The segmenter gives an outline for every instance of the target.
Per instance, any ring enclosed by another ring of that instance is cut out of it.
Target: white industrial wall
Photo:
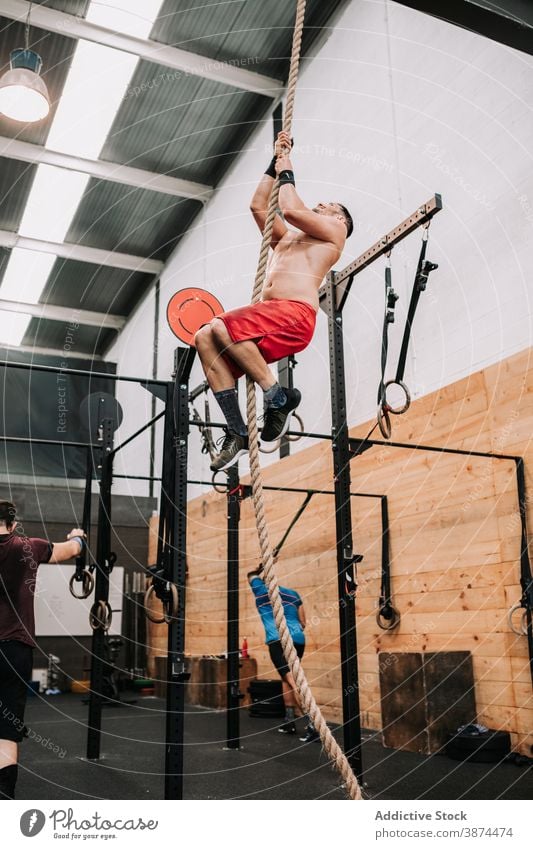
[[[406,378],[416,398],[529,346],[532,334],[529,265],[533,237],[533,185],[531,142],[533,135],[533,58],[390,1],[353,0],[311,59],[304,63],[296,101],[293,159],[299,193],[310,206],[320,199],[345,202],[355,217],[356,229],[338,266],[342,267],[437,191],[443,195],[444,209],[431,224],[428,257],[439,264],[417,315]],[[217,295],[227,309],[249,302],[260,239],[248,209],[250,195],[269,158],[272,129],[269,119],[258,130],[189,234],[178,245],[162,276],[158,377],[169,377],[175,340],[166,326],[165,307],[173,292],[185,286],[202,286]],[[346,366],[350,425],[372,417],[376,400],[383,305],[382,260],[357,277],[345,311]],[[299,356],[295,382],[303,391],[302,409],[307,429],[324,432],[330,428],[327,329],[322,312],[311,348]],[[123,374],[151,374],[154,301],[148,297],[108,354]],[[393,283],[400,296],[390,362],[395,360],[419,247],[419,235],[413,234],[392,253]],[[121,430],[123,437],[149,417],[149,403],[138,404],[140,389],[119,387],[128,418]],[[148,442],[147,438],[125,452],[122,462],[134,474],[148,473]],[[191,439],[191,474],[208,475],[208,463]],[[118,487],[116,491],[145,492],[144,486]],[[203,378],[198,364],[192,374],[192,386]]]

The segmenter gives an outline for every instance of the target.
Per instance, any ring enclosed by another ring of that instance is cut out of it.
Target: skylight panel
[[[81,41],[77,46],[72,63],[46,144],[47,148],[90,159],[97,159],[101,151],[127,89],[137,62],[137,57],[108,47]]]
[[[76,48],[62,93],[46,143],[48,149],[90,159],[98,158],[120,107],[138,61],[138,56],[98,44],[80,40]],[[59,243],[64,241],[89,180],[89,175],[39,164],[19,228],[19,235]],[[92,0],[85,18],[90,22],[127,35],[142,38],[148,38],[163,0]],[[50,254],[14,249],[11,254],[0,290],[0,298],[32,303],[39,301],[56,257]],[[24,336],[30,319],[28,315],[0,312],[0,343],[18,345]]]
[[[37,304],[55,261],[56,257],[51,254],[15,248],[12,252],[0,288],[0,298],[17,302]]]
[[[92,0],[86,16],[88,21],[124,34],[141,38],[148,38],[161,7],[163,0]]]
[[[41,164],[38,167],[19,228],[19,235],[48,241],[63,242],[67,233],[89,179],[89,175]]]
[[[11,346],[19,346],[24,338],[31,316],[24,314],[5,311],[0,310],[0,344]]]
[[[138,56],[91,42],[79,41],[46,145],[50,149],[92,159],[98,158],[123,99],[138,61]],[[86,15],[88,21],[125,34],[143,38],[149,35],[161,6],[161,0],[93,0]]]

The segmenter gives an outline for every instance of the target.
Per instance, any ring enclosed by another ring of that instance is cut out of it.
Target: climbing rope
[[[256,390],[254,381],[247,377],[247,409],[252,495],[265,582],[273,609],[276,625],[282,645],[284,654],[293,675],[303,708],[309,716],[320,736],[324,750],[343,780],[348,796],[355,800],[362,798],[361,789],[346,756],[332,734],[313,696],[292,641],[283,610],[278,581],[274,569],[274,559],[267,526],[263,496],[263,487],[259,455],[259,436],[257,420]],[[298,0],[287,89],[284,124],[284,131],[290,135],[292,123],[297,80],[298,76],[306,0]],[[279,183],[277,178],[271,193],[264,229],[251,303],[255,305],[260,299],[265,278],[269,250],[278,203]]]

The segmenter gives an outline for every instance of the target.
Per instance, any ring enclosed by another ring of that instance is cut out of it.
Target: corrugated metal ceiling
[[[72,15],[83,17],[85,17],[90,0],[39,0],[33,5],[39,5]]]
[[[296,6],[295,2],[280,0],[227,0],[226,2],[208,3],[203,0],[164,0],[160,13],[151,33],[152,39],[222,61],[245,60],[241,67],[276,78],[284,79],[288,71]],[[308,0],[306,7],[303,52],[308,50],[318,30],[344,0]]]
[[[66,352],[67,358],[69,352],[78,353],[84,353],[90,356],[98,354],[100,350],[105,349],[111,344],[116,337],[116,331],[108,329],[103,330],[97,327],[80,325],[75,331],[70,330],[64,321],[43,320],[35,317],[31,320],[22,344],[26,346],[63,350],[67,342],[67,337],[74,336],[73,342],[68,339],[70,347]]]
[[[47,284],[41,298],[42,303],[63,306],[70,306],[74,304],[80,309],[104,313],[108,312],[118,315],[129,315],[134,305],[149,287],[152,277],[144,273],[109,267],[102,267],[87,263],[72,260],[56,259]]]
[[[216,186],[255,128],[271,108],[272,99],[140,60],[101,154],[101,159]],[[282,79],[286,78],[296,3],[285,0],[230,0],[214,4],[199,0],[165,0],[150,38],[223,62],[236,64],[249,71]],[[67,235],[67,242],[166,260],[201,208],[200,203],[91,177]],[[41,302],[128,316],[150,285],[150,276],[58,258],[42,295]],[[16,230],[36,167],[0,158],[0,195],[3,199],[0,228]],[[63,36],[31,28],[31,45],[43,55],[45,79],[54,103],[60,97],[76,42]],[[66,326],[61,322],[32,319],[22,344],[62,349]],[[309,47],[331,15],[348,0],[308,0],[303,52]],[[44,122],[26,127],[0,116],[0,134],[44,145],[55,110]],[[117,334],[113,331],[81,326],[75,337],[78,352],[103,354]],[[0,17],[0,65],[5,68],[11,49],[23,43],[23,25]],[[68,14],[85,15],[89,0],[46,0],[41,4]],[[157,80],[158,84],[140,92],[142,84]]]
[[[0,248],[0,282],[2,280],[11,251],[5,248]],[[0,295],[1,298],[1,292]]]
[[[20,224],[37,166],[3,157],[0,157],[0,229],[16,232]]]
[[[161,80],[159,87],[128,96],[118,114],[102,153],[102,158],[208,184],[216,183],[255,126],[258,119],[262,118],[271,101],[267,98],[212,81],[183,75],[176,80],[172,71],[142,60],[138,66],[130,87],[131,91],[152,80]],[[172,76],[169,81],[162,77],[165,73]]]
[[[202,206],[199,202],[100,180],[91,179],[66,237],[66,242],[159,259],[165,259],[171,252],[177,240],[186,230],[188,224]]]

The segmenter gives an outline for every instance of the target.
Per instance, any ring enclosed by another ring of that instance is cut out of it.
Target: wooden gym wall
[[[354,550],[365,556],[359,568],[357,624],[362,724],[375,730],[381,727],[378,652],[469,650],[473,654],[478,721],[492,728],[510,730],[516,750],[531,755],[533,704],[526,638],[513,635],[507,623],[507,610],[520,598],[519,573],[520,526],[513,462],[376,447],[352,461],[352,490],[388,494],[391,529],[391,562],[394,605],[401,611],[401,626],[391,633],[378,629],[375,618],[380,582],[380,500],[353,498]],[[407,414],[394,420],[393,440],[525,456],[529,529],[533,528],[533,369],[529,349],[414,402]],[[277,569],[281,583],[296,588],[304,599],[308,622],[304,667],[316,697],[329,719],[341,719],[341,710],[333,496],[315,496],[284,547]],[[211,492],[189,503],[187,632],[186,643],[188,654],[219,654],[226,650],[226,505],[224,496]],[[241,504],[241,642],[245,635],[261,677],[276,677],[264,644],[264,633],[244,575],[257,564],[257,545],[251,502]],[[331,489],[331,447],[325,441],[265,469],[265,484]],[[265,492],[272,542],[277,543],[304,495]],[[369,423],[351,430],[353,436],[365,436]]]

